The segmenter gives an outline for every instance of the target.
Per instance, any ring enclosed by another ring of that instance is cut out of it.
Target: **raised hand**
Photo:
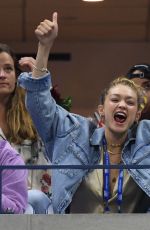
[[[58,32],[57,14],[57,12],[54,12],[52,16],[52,21],[46,19],[39,24],[35,30],[35,34],[39,41],[41,45],[47,45],[45,46],[51,45],[57,36]]]
[[[58,32],[57,15],[57,14],[55,11],[52,16],[52,21],[46,19],[38,25],[36,29],[35,30],[35,34],[39,41],[38,49],[36,57],[35,66],[33,67],[32,76],[34,77],[38,77],[42,76],[47,73],[47,67],[49,54],[54,41],[57,36]]]
[[[34,58],[30,57],[22,57],[19,61],[20,69],[25,72],[32,72],[35,65],[36,60]]]

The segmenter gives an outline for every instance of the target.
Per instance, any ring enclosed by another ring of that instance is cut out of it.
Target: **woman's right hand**
[[[38,39],[40,44],[46,46],[47,46],[51,45],[57,36],[58,32],[57,14],[57,12],[54,12],[52,16],[52,21],[51,21],[47,19],[46,19],[39,24],[35,30],[35,34]]]
[[[38,25],[36,29],[35,30],[35,34],[39,41],[38,49],[36,57],[35,66],[33,69],[32,74],[32,76],[37,78],[45,75],[47,71],[48,58],[49,56],[50,50],[56,37],[57,37],[58,31],[57,17],[57,13],[55,12],[54,12],[52,17],[52,21],[46,19]]]

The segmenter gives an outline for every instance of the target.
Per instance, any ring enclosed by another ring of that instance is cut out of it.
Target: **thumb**
[[[52,18],[53,23],[57,24],[57,14],[58,16],[57,12],[54,12]]]

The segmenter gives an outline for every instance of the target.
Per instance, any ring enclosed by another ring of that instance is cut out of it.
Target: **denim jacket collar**
[[[104,134],[104,128],[99,128],[95,129],[95,130],[90,139],[91,146],[92,145],[101,145],[101,142],[103,138]]]
[[[150,130],[149,121],[145,120],[143,121],[141,121],[137,127],[137,125],[133,125],[135,126],[131,128],[133,129],[129,129],[128,134],[128,139],[127,143],[128,143],[132,140],[135,140],[136,138],[136,143],[138,146],[141,142],[142,145],[149,144],[150,141],[149,136]],[[90,139],[90,143],[93,145],[101,145],[101,142],[103,138],[105,132],[103,127],[101,128],[96,128]],[[141,132],[141,130],[145,130],[145,133]]]
[[[105,129],[102,127],[103,128],[99,128],[95,129],[95,130],[90,139],[91,146],[92,145],[101,145],[101,143],[105,133]],[[133,129],[128,131],[128,136],[127,140],[128,139],[127,143],[131,141],[129,140],[135,140],[135,128],[136,128],[135,126],[133,131]]]

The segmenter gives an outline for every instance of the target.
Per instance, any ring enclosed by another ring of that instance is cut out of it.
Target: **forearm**
[[[53,44],[53,42],[52,42],[47,45],[41,44],[39,41],[38,48],[35,64],[35,67],[33,69],[32,76],[37,78],[45,75],[47,68],[48,63],[48,59],[51,48]]]
[[[38,25],[38,26],[35,31],[35,34],[39,42],[38,47],[38,49],[36,59],[35,66],[33,69],[32,76],[37,78],[45,75],[47,67],[49,53],[54,41],[57,36],[58,30],[57,18],[57,14],[58,13],[54,12],[52,17],[52,21],[46,19]]]

